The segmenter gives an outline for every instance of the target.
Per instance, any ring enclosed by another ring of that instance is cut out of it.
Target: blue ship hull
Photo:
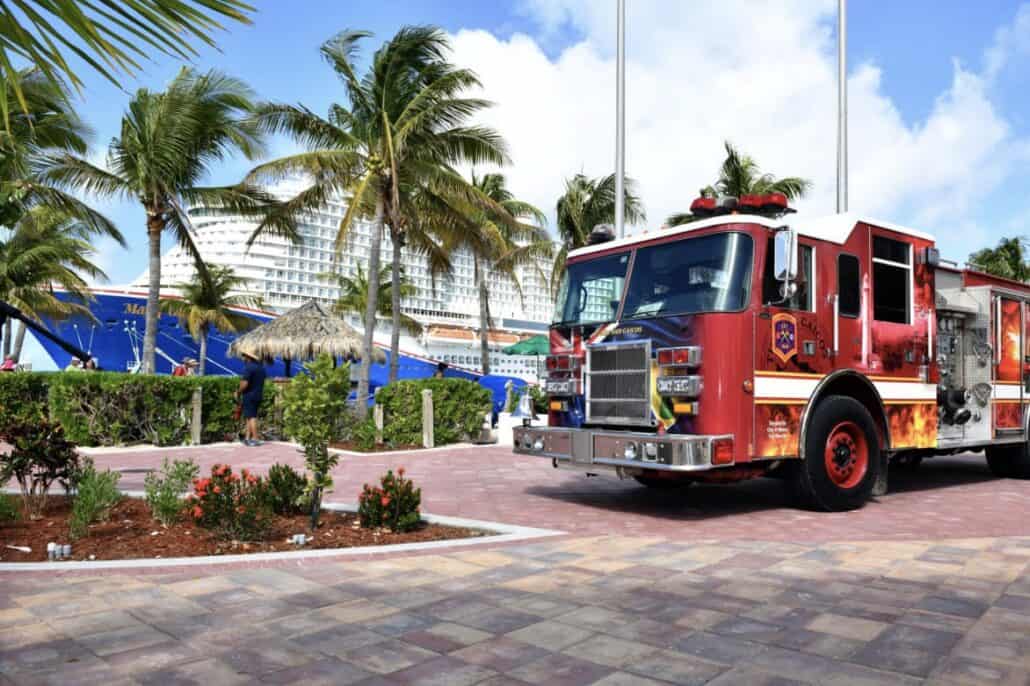
[[[138,291],[96,289],[93,293],[95,300],[88,305],[95,320],[84,316],[74,316],[59,321],[43,320],[46,328],[63,340],[93,355],[102,369],[112,371],[135,371],[141,358],[145,319],[146,293]],[[175,317],[162,314],[159,321],[157,341],[156,373],[169,374],[184,357],[199,358],[199,346]],[[209,335],[206,373],[210,375],[239,375],[243,369],[242,361],[228,355],[228,348],[238,335],[215,330]],[[488,388],[493,394],[495,411],[500,411],[505,397],[505,383],[510,379],[518,389],[526,385],[523,380],[499,375],[483,375],[470,370],[448,367],[446,376],[473,380]],[[431,377],[437,367],[437,361],[401,352],[399,359],[399,379],[414,379]],[[71,362],[71,355],[51,341],[38,337],[40,344],[59,368],[65,368]],[[387,359],[386,364],[373,364],[370,375],[371,390],[387,383],[390,351],[384,348]],[[241,313],[263,323],[275,318],[276,314],[240,308]],[[283,361],[277,360],[267,367],[271,377],[287,377],[287,369]],[[58,298],[72,300],[67,294],[57,293]],[[294,374],[300,370],[295,362],[290,371]]]

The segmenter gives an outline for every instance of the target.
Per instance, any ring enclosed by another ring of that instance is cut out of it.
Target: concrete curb
[[[320,549],[229,555],[170,558],[150,558],[126,560],[106,560],[88,561],[0,563],[0,572],[79,571],[106,569],[128,569],[220,565],[249,562],[283,562],[322,558],[379,556],[389,554],[419,552],[447,548],[503,544],[563,535],[563,531],[519,526],[494,522],[422,513],[422,519],[429,523],[487,531],[495,535],[479,537],[364,547]],[[356,512],[358,506],[348,503],[324,503],[323,508],[331,511]],[[125,490],[123,494],[128,497],[140,498],[144,495],[143,491]],[[17,489],[3,488],[6,493],[18,493]]]
[[[109,446],[77,447],[78,453],[89,456],[98,456],[115,455],[127,453],[152,453],[188,451],[204,449],[220,449],[238,447],[239,442],[219,442],[210,444],[194,445],[170,446],[156,446],[149,444],[144,444],[132,446]],[[328,452],[349,457],[361,457],[392,456],[409,454],[414,455],[450,450],[461,450],[496,446],[497,444],[456,443],[432,448],[422,448],[364,452],[335,448],[330,448]],[[273,445],[303,451],[300,445],[286,441],[264,441],[263,445]]]

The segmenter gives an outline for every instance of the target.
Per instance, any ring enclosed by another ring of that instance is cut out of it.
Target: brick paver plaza
[[[404,455],[344,457],[337,472],[335,501],[353,501],[359,488],[389,467],[403,465],[422,488],[428,512],[563,530],[567,535],[507,546],[490,544],[417,554],[141,570],[3,573],[0,577],[0,683],[395,684],[593,684],[633,686],[652,684],[1030,684],[1030,483],[990,479],[981,455],[925,462],[918,475],[892,474],[892,493],[857,513],[827,515],[791,509],[781,484],[767,479],[729,487],[697,487],[682,493],[652,493],[632,482],[585,478],[499,448],[454,449]],[[203,462],[265,468],[274,461],[301,462],[290,446],[267,445],[260,448],[219,447],[177,451]],[[165,452],[120,453],[97,456],[98,465],[124,468],[123,487],[140,487],[144,469],[158,464]]]

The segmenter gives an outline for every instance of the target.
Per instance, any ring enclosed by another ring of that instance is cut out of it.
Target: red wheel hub
[[[824,458],[827,473],[832,483],[842,489],[849,489],[858,485],[868,472],[869,460],[868,444],[864,433],[858,425],[850,421],[844,421],[836,425],[830,432],[825,445]]]

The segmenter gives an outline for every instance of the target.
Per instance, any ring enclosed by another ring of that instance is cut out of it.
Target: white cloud
[[[630,4],[627,26],[627,172],[639,181],[652,229],[670,213],[686,209],[699,188],[712,180],[722,159],[722,141],[727,138],[758,159],[765,170],[780,175],[802,175],[815,181],[813,192],[799,207],[805,215],[832,212],[835,204],[836,82],[835,3],[831,0],[782,0],[757,12],[749,0],[726,0],[720,3],[676,3],[636,0]],[[1000,70],[1030,43],[1030,6],[1025,6],[1010,25],[999,28],[993,44],[985,48],[982,74],[954,62],[951,82],[923,121],[906,122],[882,86],[883,66],[874,63],[850,64],[850,209],[918,225],[939,235],[948,253],[952,238],[964,252],[969,234],[984,234],[967,215],[973,199],[997,187],[1027,155],[1028,141],[1018,140],[990,95],[993,82]],[[460,30],[453,38],[456,63],[475,66],[488,97],[498,104],[482,118],[506,134],[515,163],[506,172],[513,190],[551,213],[565,177],[582,170],[589,175],[609,174],[614,165],[614,3],[591,0],[524,0],[523,10],[537,19],[545,36],[569,26],[582,38],[550,60],[535,39],[522,34],[503,40],[485,31]]]

